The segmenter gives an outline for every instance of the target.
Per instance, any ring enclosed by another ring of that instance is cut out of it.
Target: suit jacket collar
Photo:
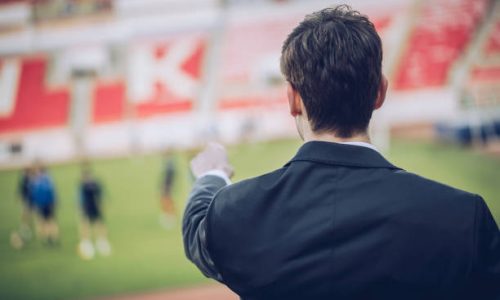
[[[317,141],[311,141],[302,145],[295,156],[284,166],[287,166],[296,161],[308,161],[334,165],[345,166],[368,168],[380,168],[401,169],[391,164],[381,154],[374,150],[366,147],[331,142]]]

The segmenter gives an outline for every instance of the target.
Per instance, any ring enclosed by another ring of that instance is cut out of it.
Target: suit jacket
[[[183,221],[183,234],[186,254],[204,274],[225,284],[244,299],[500,299],[500,231],[486,204],[480,196],[465,192],[405,171],[393,165],[376,151],[364,147],[315,141],[304,144],[293,159],[283,167],[268,174],[229,185],[219,176],[206,176],[197,180],[190,195]]]

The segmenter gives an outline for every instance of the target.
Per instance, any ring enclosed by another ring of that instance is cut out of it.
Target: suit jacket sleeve
[[[207,248],[207,214],[209,206],[217,192],[227,184],[223,179],[217,176],[209,175],[200,178],[195,182],[188,200],[183,219],[183,235],[184,247],[186,255],[200,270],[206,276],[222,282],[222,277],[216,268],[211,258]]]
[[[472,273],[473,277],[473,288],[471,296],[479,297],[477,299],[500,299],[500,231],[492,215],[483,199],[479,197],[478,201],[476,201],[475,234],[474,256]]]

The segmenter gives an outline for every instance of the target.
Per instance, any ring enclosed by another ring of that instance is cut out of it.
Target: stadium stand
[[[476,66],[471,72],[471,82],[476,83],[489,83],[500,82],[500,65],[496,65],[498,66],[492,66],[482,67]]]
[[[93,97],[92,124],[100,124],[121,121],[125,118],[126,100],[126,83],[124,79],[119,79],[112,82],[97,83],[94,90]],[[192,109],[192,99],[186,99],[177,95],[170,90],[167,83],[160,79],[152,82],[152,96],[148,99],[144,99],[139,103],[133,105],[133,116],[141,119],[163,114],[177,112],[188,111]],[[205,49],[205,43],[199,43],[196,47],[193,52],[179,67],[180,71],[194,79],[199,79],[201,76],[201,65]],[[160,61],[165,58],[169,48],[164,44],[158,44],[152,48],[152,50],[155,61]]]
[[[103,123],[120,121],[124,118],[125,106],[125,84],[122,80],[114,82],[106,83],[99,83],[95,86],[93,95],[92,122],[95,124],[101,124]]]
[[[492,31],[491,35],[490,35],[487,43],[486,46],[485,53],[486,51],[487,56],[496,56],[500,55],[500,20],[497,20]]]
[[[201,66],[206,49],[205,48],[207,43],[203,40],[199,40],[193,52],[190,57],[181,64],[180,68],[183,72],[196,79],[200,79],[201,77],[202,66]]]
[[[485,102],[496,105],[500,104],[499,91],[500,93],[500,60],[497,58],[500,58],[500,19],[498,13],[500,10],[500,4],[496,3],[492,8],[492,12],[489,19],[483,29],[486,33],[485,39],[480,40],[479,49],[475,55],[474,60],[470,69],[468,84],[469,89],[475,96],[475,101],[480,105]]]
[[[126,89],[124,81],[119,81],[111,83],[104,83],[98,84],[95,88],[93,97],[92,122],[94,125],[121,121],[125,118],[126,101],[125,98]],[[133,106],[134,116],[141,119],[163,114],[177,112],[188,111],[192,109],[192,100],[179,98],[174,94],[170,92],[164,83],[160,82],[156,82],[154,86],[154,90],[152,98],[142,103]]]
[[[191,110],[193,104],[191,99],[181,98],[171,92],[165,84],[161,82],[156,82],[154,86],[154,93],[152,98],[148,101],[135,105],[134,109],[135,113],[135,117],[140,118],[145,118],[168,113],[187,111]]]
[[[252,113],[264,119],[264,113],[282,111],[286,103],[286,95],[279,67],[279,55],[283,39],[303,16],[305,1],[291,1],[279,5],[255,6],[244,4],[224,10],[207,13],[200,24],[196,11],[192,16],[178,15],[169,27],[156,21],[169,19],[162,17],[153,22],[149,14],[135,13],[136,8],[130,8],[126,14],[109,14],[98,22],[91,16],[83,15],[68,19],[49,16],[38,21],[29,20],[17,31],[0,31],[0,65],[0,83],[14,88],[0,92],[0,153],[4,141],[6,146],[28,136],[27,146],[32,135],[44,141],[47,128],[58,128],[68,136],[68,144],[74,145],[73,138],[86,141],[98,153],[111,136],[122,131],[133,132],[123,135],[122,149],[137,144],[146,149],[155,142],[158,149],[168,144],[175,144],[181,137],[156,135],[160,128],[175,128],[184,122],[193,123],[193,112],[210,115],[215,114],[222,120],[235,120],[245,126],[244,118]],[[441,122],[457,117],[459,126],[471,131],[468,140],[489,140],[492,121],[497,122],[500,81],[500,23],[497,0],[394,0],[392,4],[366,5],[367,11],[384,41],[384,66],[390,82],[390,99],[383,117],[387,124],[414,122]],[[86,48],[88,44],[101,48],[103,55],[86,56],[90,61],[76,59],[70,54]],[[78,73],[89,73],[86,93],[77,92]],[[413,110],[423,101],[429,101],[433,114]],[[484,137],[478,138],[476,118],[482,118],[486,129]],[[219,135],[239,134],[221,121]],[[94,31],[98,23],[121,30]],[[276,119],[269,113],[269,128],[276,128]],[[189,128],[193,131],[203,131],[206,126],[201,124]],[[8,60],[11,68],[2,68],[2,60]],[[44,56],[24,56],[24,53],[39,53]],[[47,85],[47,81],[59,83],[57,88]],[[152,0],[151,11],[161,3]],[[87,141],[95,136],[99,136],[98,142]]]
[[[174,82],[160,76],[156,75],[156,79],[152,83],[152,91],[150,99],[135,99],[141,102],[134,105],[134,117],[139,118],[145,118],[163,114],[189,111],[192,109],[194,99],[189,98],[175,92]],[[204,40],[199,40],[190,51],[183,61],[178,66],[178,71],[182,76],[186,76],[195,81],[201,80],[202,64],[205,52],[205,48],[206,44]],[[174,51],[164,44],[159,44],[153,47],[154,59],[157,64],[162,64],[164,60],[168,59],[168,51]]]
[[[279,94],[273,93],[276,95],[265,95],[245,97],[231,98],[227,98],[221,99],[218,103],[218,108],[222,110],[240,109],[257,108],[257,107],[264,108],[269,107],[273,105],[282,105],[287,103],[285,95],[283,93]]]
[[[447,81],[450,69],[456,60],[464,50],[473,35],[478,24],[486,12],[489,3],[485,0],[472,1],[466,0],[428,1],[423,2],[417,17],[405,51],[401,57],[400,64],[395,76],[394,89],[399,90],[407,90],[440,86],[444,85]]]
[[[278,65],[278,57],[282,42],[289,32],[301,18],[301,15],[293,16],[277,17],[256,22],[243,22],[238,19],[231,20],[225,33],[221,68],[222,80],[221,88],[217,106],[218,110],[233,110],[255,108],[263,108],[286,104],[286,96],[281,86],[282,80]],[[383,32],[391,23],[393,16],[383,15],[373,19],[374,24],[379,32]]]
[[[24,59],[21,65],[20,75],[16,98],[13,111],[9,116],[0,116],[0,133],[7,133],[30,130],[37,130],[52,127],[63,127],[67,125],[69,114],[69,94],[68,90],[64,88],[52,89],[46,87],[45,82],[47,66],[47,59],[44,57],[34,57]]]

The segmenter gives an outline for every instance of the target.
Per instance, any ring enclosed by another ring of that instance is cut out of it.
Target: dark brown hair
[[[349,137],[354,134],[366,131],[371,117],[381,80],[382,46],[380,38],[376,31],[374,26],[367,17],[345,5],[320,10],[309,15],[289,34],[283,45],[281,57],[281,69],[286,79],[299,93],[302,98],[314,132],[334,131],[339,137]]]

